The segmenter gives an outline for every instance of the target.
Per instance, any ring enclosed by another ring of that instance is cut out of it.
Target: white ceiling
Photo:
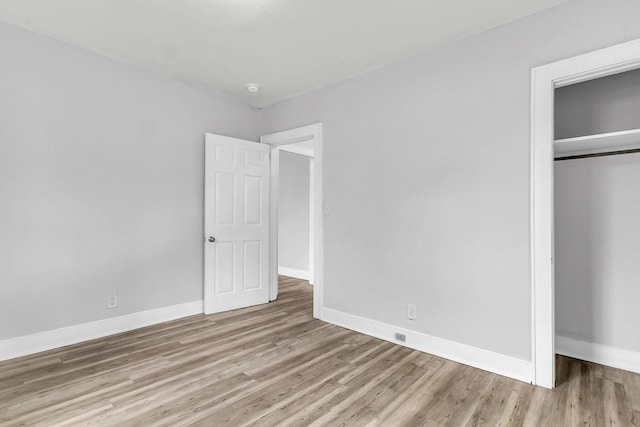
[[[172,0],[0,0],[0,20],[124,62],[196,85],[223,92],[252,105],[262,107],[400,60],[568,1],[566,0]],[[258,82],[262,89],[255,95],[246,90],[247,82]]]

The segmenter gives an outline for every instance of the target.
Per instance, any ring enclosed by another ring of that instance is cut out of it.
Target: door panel
[[[261,201],[265,198],[262,194],[262,178],[254,176],[245,176],[244,185],[245,183],[244,199],[244,225],[256,225],[258,226],[262,224],[262,216]]]
[[[260,241],[246,241],[244,244],[244,280],[245,290],[250,290],[260,288],[260,258],[264,256],[262,253],[262,245]]]
[[[233,292],[234,288],[234,242],[217,242],[214,252],[214,295],[220,295]]]
[[[205,313],[213,313],[269,302],[269,217],[269,145],[211,134],[206,134],[205,207]],[[216,238],[212,243],[210,237]]]
[[[216,220],[216,225],[234,225],[234,212],[235,204],[234,200],[235,194],[235,175],[230,173],[216,173],[215,178],[216,183],[215,196],[216,199],[215,204],[216,208],[215,212]]]

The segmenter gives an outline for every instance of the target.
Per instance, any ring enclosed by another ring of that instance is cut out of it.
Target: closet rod
[[[640,153],[640,148],[635,149],[631,149],[615,151],[596,153],[585,154],[560,157],[555,158],[554,160],[557,161],[569,160],[586,158],[607,156],[620,155],[634,153]]]

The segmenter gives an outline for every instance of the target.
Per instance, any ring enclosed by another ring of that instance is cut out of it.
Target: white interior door
[[[206,314],[230,310],[269,302],[269,178],[269,145],[206,133],[205,160],[205,185],[204,302],[204,310]]]

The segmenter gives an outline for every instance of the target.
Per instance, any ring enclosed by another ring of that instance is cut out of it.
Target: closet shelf
[[[640,148],[640,129],[629,130],[607,133],[554,140],[554,147],[555,157],[560,157],[570,155],[576,155],[600,153],[614,151],[619,151]]]

